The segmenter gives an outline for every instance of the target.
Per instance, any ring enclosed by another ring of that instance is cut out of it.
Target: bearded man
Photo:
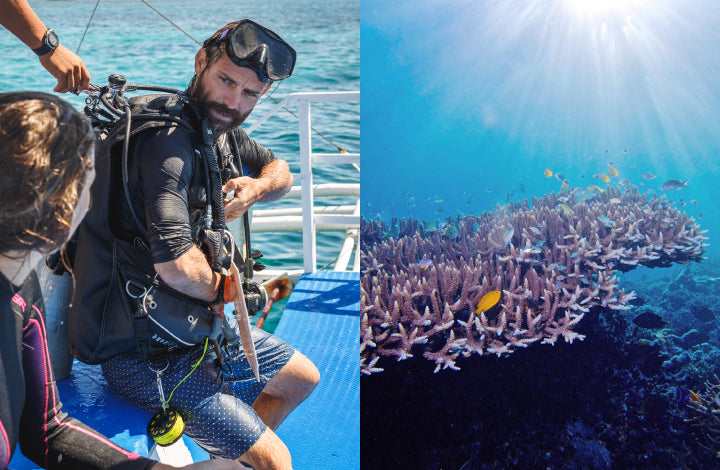
[[[197,327],[199,315],[182,313],[185,305],[197,303],[206,310],[222,318],[225,303],[232,299],[227,253],[233,251],[224,223],[242,216],[256,202],[277,200],[291,188],[292,178],[287,163],[248,137],[240,126],[272,83],[289,77],[295,64],[295,51],[274,32],[246,18],[222,27],[204,43],[195,58],[195,74],[187,90],[174,96],[154,95],[126,104],[124,119],[134,115],[132,124],[110,133],[99,151],[92,209],[80,228],[74,265],[77,285],[67,327],[72,353],[83,362],[102,364],[103,374],[112,388],[132,403],[153,413],[177,412],[185,423],[185,433],[214,457],[237,459],[257,469],[291,469],[290,451],[274,432],[288,414],[311,393],[319,380],[319,372],[310,360],[281,340],[254,327],[252,333],[260,368],[258,381],[241,350],[229,355],[225,328],[208,335],[215,348],[207,340],[194,344],[175,342],[171,326],[157,327],[160,315],[178,315],[180,323],[188,318],[190,331]]]

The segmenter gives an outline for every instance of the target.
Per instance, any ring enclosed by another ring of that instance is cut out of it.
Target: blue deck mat
[[[297,284],[289,300],[275,334],[292,345],[313,361],[321,373],[321,382],[311,396],[290,415],[278,430],[278,434],[291,451],[294,470],[327,469],[360,469],[359,442],[360,436],[359,365],[359,273],[320,272],[304,275]],[[128,403],[111,390],[104,379],[99,366],[90,366],[74,360],[71,377],[57,383],[64,411],[103,433],[118,445],[142,455],[147,455],[152,444],[145,430],[150,414]],[[8,467],[17,470],[35,470],[39,467],[23,456],[18,447]],[[184,441],[195,461],[207,460],[207,454],[185,435]]]
[[[359,312],[360,289],[359,284],[359,273],[323,271],[304,275],[296,285],[275,331],[276,335],[295,347],[314,362],[321,374],[321,381],[310,397],[295,410],[277,430],[278,435],[287,445],[291,453],[295,470],[325,469],[360,469],[360,461]]]

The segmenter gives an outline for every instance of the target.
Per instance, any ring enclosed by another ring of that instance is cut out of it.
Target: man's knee
[[[236,460],[249,463],[255,470],[288,470],[292,469],[291,457],[289,451],[285,445],[275,433],[268,427],[260,436],[252,447]]]
[[[296,399],[303,400],[314,390],[320,379],[320,374],[317,368],[308,358],[296,350],[288,362],[267,384],[263,391],[278,398]]]
[[[299,382],[307,387],[307,395],[316,387],[320,380],[320,373],[314,363],[300,352],[296,351],[287,365],[291,365],[293,368]]]

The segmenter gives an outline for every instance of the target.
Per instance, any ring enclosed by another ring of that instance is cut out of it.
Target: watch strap
[[[45,34],[43,38],[43,44],[40,48],[32,49],[38,56],[42,56],[56,49],[57,46],[53,47],[48,40],[48,36],[52,30],[48,29]]]

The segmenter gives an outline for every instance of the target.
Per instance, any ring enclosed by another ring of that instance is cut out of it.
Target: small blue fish
[[[459,233],[458,229],[453,226],[448,226],[444,229],[443,234],[445,236],[447,236],[451,238],[456,238]]]
[[[576,193],[575,198],[575,202],[579,204],[579,203],[583,203],[597,196],[598,195],[594,192],[590,190],[585,190],[581,189]]]
[[[660,188],[661,190],[668,191],[675,191],[680,189],[683,187],[687,187],[688,180],[682,181],[676,179],[672,179],[665,182]]]
[[[514,233],[514,228],[513,226],[509,226],[502,231],[501,235],[501,239],[507,248],[511,245],[511,241]]]
[[[428,269],[432,264],[432,260],[426,257],[423,257],[417,264],[418,267],[423,270]]]
[[[612,220],[608,217],[604,215],[600,215],[599,217],[598,215],[598,219],[601,223],[607,227],[611,227],[614,226],[614,221]]]

